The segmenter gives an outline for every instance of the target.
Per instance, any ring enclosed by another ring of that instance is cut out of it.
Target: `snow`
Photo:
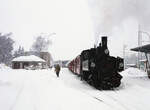
[[[12,61],[33,61],[40,62],[44,62],[46,61],[34,55],[29,55],[31,56],[21,56],[13,59]]]
[[[5,65],[6,64],[1,63],[0,66],[0,70],[2,70],[5,69],[3,70],[9,69],[11,68]]]
[[[85,82],[80,80],[80,78],[73,74],[67,69],[62,68],[60,74],[59,78],[55,75],[54,69],[36,70],[25,70],[21,69],[17,70],[9,69],[0,69],[0,110],[150,110],[149,100],[150,98],[150,88],[149,83],[150,79],[147,78],[146,73],[134,68],[130,68],[122,72],[123,78],[122,83],[120,87],[114,90],[108,91],[100,91],[90,86]]]
[[[146,77],[147,75],[147,73],[142,70],[140,70],[136,68],[129,68],[127,69],[121,73],[123,76],[136,77]]]

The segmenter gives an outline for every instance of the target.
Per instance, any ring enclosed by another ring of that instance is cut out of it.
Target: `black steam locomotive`
[[[109,55],[109,51],[107,47],[107,37],[102,37],[102,41],[97,48],[93,48],[86,50],[82,51],[81,55],[80,55],[69,63],[68,68],[73,72],[81,77],[81,79],[86,81],[91,85],[98,89],[102,89],[107,90],[112,89],[119,86],[121,83],[122,76],[117,72],[121,72],[124,68],[123,61],[123,59],[119,57],[115,58],[115,57]]]

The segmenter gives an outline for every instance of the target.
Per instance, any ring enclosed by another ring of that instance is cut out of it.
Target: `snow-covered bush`
[[[0,66],[0,70],[8,69],[12,69],[11,68],[7,66],[3,63],[1,63]]]

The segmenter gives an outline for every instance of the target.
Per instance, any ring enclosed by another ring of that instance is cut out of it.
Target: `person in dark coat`
[[[59,77],[60,67],[60,65],[58,63],[55,67],[55,71],[58,78]]]

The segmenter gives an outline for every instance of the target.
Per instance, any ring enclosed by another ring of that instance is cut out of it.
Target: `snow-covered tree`
[[[23,47],[19,46],[18,50],[15,51],[13,57],[18,57],[24,55],[25,52]]]
[[[49,47],[49,46],[51,43],[51,41],[44,36],[41,35],[37,37],[30,50],[38,52],[47,51]]]
[[[11,61],[12,57],[13,44],[14,42],[10,37],[12,34],[13,33],[3,34],[0,33],[0,63],[3,63],[7,64]]]

